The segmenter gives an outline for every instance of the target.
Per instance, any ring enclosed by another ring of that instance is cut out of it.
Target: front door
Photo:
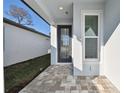
[[[71,53],[72,55],[71,51],[72,52],[71,44],[71,40],[72,32],[71,34],[72,30],[71,32],[71,26],[69,25],[58,25],[57,35],[58,37],[57,36],[58,42],[58,62],[61,63],[68,63],[72,61]]]

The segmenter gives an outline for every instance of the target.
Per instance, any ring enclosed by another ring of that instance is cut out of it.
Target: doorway
[[[61,63],[71,63],[72,61],[72,55],[71,57],[72,53],[72,39],[71,41],[72,37],[72,26],[70,25],[58,25],[57,28],[57,36],[58,44],[57,42],[58,46],[58,62]]]

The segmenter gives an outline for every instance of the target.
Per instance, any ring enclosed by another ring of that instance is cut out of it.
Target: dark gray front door
[[[58,37],[58,62],[67,63],[72,61],[72,56],[71,58],[72,51],[71,44],[71,40],[72,32],[71,34],[72,30],[71,32],[71,26],[67,25],[58,25],[58,29],[57,33]]]

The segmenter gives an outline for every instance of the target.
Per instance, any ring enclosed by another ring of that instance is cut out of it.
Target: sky
[[[9,12],[10,5],[16,5],[18,7],[23,8],[27,11],[29,11],[27,12],[31,15],[33,22],[33,26],[27,26],[33,28],[39,32],[43,33],[47,35],[49,35],[50,31],[50,26],[41,18],[36,14],[27,6],[20,0],[3,0],[3,15],[4,17],[14,21],[16,21],[13,17],[7,14],[8,10]]]

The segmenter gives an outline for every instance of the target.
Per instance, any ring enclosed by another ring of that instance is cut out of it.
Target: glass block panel
[[[98,16],[92,16],[86,15],[85,18],[85,36],[98,36]]]
[[[97,58],[97,38],[85,38],[85,58]]]

